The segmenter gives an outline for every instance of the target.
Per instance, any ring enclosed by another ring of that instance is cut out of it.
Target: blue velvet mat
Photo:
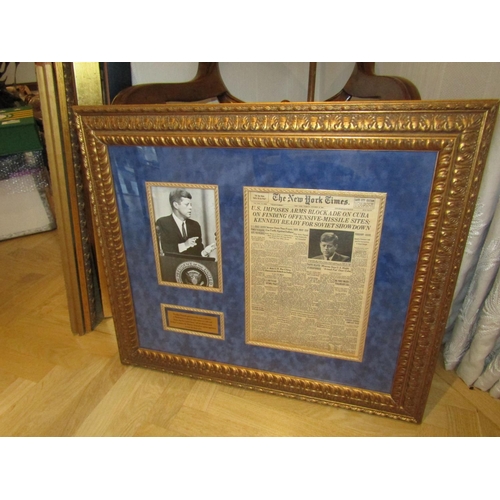
[[[265,149],[187,148],[163,147],[153,148],[110,146],[109,150],[131,283],[141,347],[214,361],[384,392],[390,392],[406,316],[434,172],[437,154],[433,152]],[[363,362],[358,362],[246,345],[245,337],[243,186],[250,186],[382,192],[387,193],[386,208]],[[219,190],[223,279],[223,293],[217,293],[158,285],[145,186],[146,181],[217,185]],[[167,331],[162,328],[161,303],[178,305],[224,312],[225,341]]]

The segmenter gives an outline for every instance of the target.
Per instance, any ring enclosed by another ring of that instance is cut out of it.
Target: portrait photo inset
[[[219,247],[217,243],[218,225],[218,199],[216,186],[184,185],[163,183],[159,184],[148,183],[148,193],[158,272],[160,284],[214,288],[219,288]]]
[[[341,262],[351,262],[354,233],[349,231],[323,230],[311,229],[309,237],[309,247],[308,258],[317,260]]]

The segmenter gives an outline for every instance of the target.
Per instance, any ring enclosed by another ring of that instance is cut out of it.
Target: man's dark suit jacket
[[[185,241],[172,215],[159,218],[156,222],[156,228],[163,252],[172,252],[179,253],[178,244]],[[204,248],[202,241],[201,227],[198,222],[190,219],[186,219],[187,238],[198,237],[196,246],[190,248],[181,254],[184,255],[192,255],[201,256],[201,253]]]
[[[343,255],[339,254],[335,252],[333,256],[334,257],[328,260],[332,261],[349,262],[350,262],[350,257]],[[322,260],[326,260],[323,255],[321,255],[313,257],[313,259]]]

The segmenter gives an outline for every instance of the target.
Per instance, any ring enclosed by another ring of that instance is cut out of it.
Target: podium
[[[162,281],[177,283],[184,285],[219,288],[217,263],[215,258],[188,255],[188,256],[178,253],[173,253],[168,252],[160,256],[160,264]]]

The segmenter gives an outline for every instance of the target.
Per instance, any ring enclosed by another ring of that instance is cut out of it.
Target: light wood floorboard
[[[445,371],[441,363],[437,367],[423,423],[419,425],[218,384],[122,365],[119,359],[112,319],[106,319],[91,333],[81,337],[71,334],[58,242],[57,230],[0,242],[0,259],[2,270],[0,280],[0,436],[350,436],[500,436],[500,402],[477,390],[471,390],[452,372]]]

